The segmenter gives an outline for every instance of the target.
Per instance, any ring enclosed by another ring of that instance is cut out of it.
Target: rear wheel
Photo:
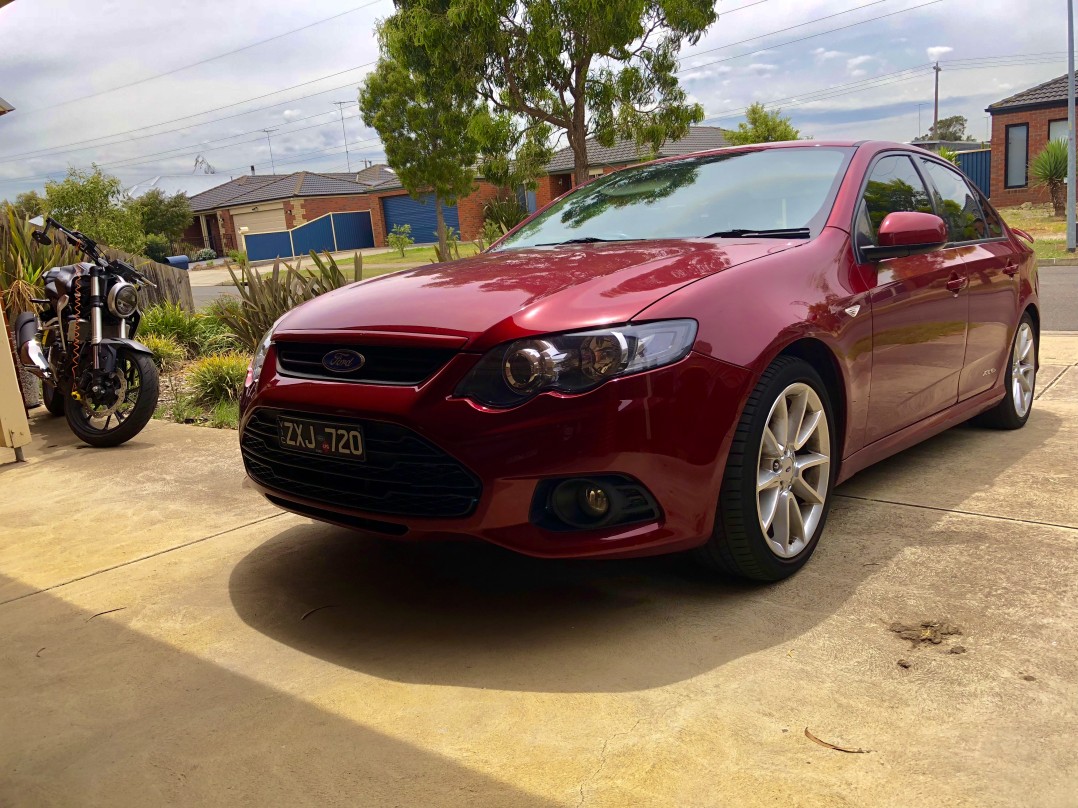
[[[833,473],[834,421],[826,388],[816,370],[802,359],[781,356],[765,371],[747,403],[733,440],[723,480],[713,535],[696,553],[703,563],[722,572],[761,581],[776,581],[793,574],[805,565],[814,551],[829,512]]]
[[[974,424],[991,428],[1013,430],[1024,426],[1032,410],[1035,390],[1037,353],[1036,336],[1031,317],[1027,312],[1021,319],[1014,338],[1004,381],[1006,395],[996,406],[975,418]]]
[[[124,443],[143,429],[152,416],[157,404],[159,391],[158,371],[149,355],[122,349],[117,352],[116,370],[98,381],[96,392],[83,394],[82,400],[66,398],[66,415],[70,427],[77,437],[94,447],[110,447]]]
[[[42,381],[42,400],[46,409],[51,415],[59,417],[64,415],[66,410],[65,400],[65,396],[57,387],[46,381]]]

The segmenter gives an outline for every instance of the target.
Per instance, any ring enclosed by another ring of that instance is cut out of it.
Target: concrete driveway
[[[0,805],[73,805],[624,806],[1073,806],[1078,788],[1078,506],[1074,494],[1078,456],[1078,336],[1045,338],[1039,400],[1027,428],[1009,434],[959,427],[860,475],[839,489],[826,535],[812,563],[792,580],[765,587],[711,580],[677,558],[587,563],[538,562],[484,546],[384,544],[276,511],[245,486],[234,434],[156,422],[125,448],[101,451],[79,446],[61,423],[35,418],[30,463],[0,468]],[[957,626],[936,644],[901,639],[895,623],[921,631],[922,622]]]

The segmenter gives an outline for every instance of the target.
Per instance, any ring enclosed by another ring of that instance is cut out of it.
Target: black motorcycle
[[[52,415],[65,415],[74,435],[94,447],[117,446],[138,434],[152,417],[159,397],[159,378],[151,350],[133,339],[140,320],[138,288],[153,283],[127,263],[104,256],[94,241],[78,232],[69,230],[50,217],[42,230],[33,233],[34,241],[44,245],[51,244],[50,229],[59,232],[89,260],[78,264],[53,268],[43,275],[46,299],[33,299],[42,312],[21,312],[14,321],[20,361],[26,369],[42,379],[44,405]]]

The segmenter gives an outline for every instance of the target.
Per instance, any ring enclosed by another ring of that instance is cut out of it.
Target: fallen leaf
[[[804,731],[805,736],[810,740],[826,748],[846,753],[867,753],[871,751],[866,749],[858,748],[850,748],[844,747],[822,740],[816,736],[806,727]]]

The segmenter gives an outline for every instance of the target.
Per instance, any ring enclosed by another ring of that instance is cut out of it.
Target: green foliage
[[[943,159],[948,161],[953,164],[957,165],[958,152],[954,150],[942,147],[938,151],[938,155]]]
[[[174,339],[153,334],[148,334],[144,336],[140,333],[139,340],[153,352],[153,361],[162,373],[167,373],[178,369],[186,358],[187,354],[186,349]]]
[[[752,103],[746,111],[746,121],[739,123],[737,130],[726,132],[727,140],[733,145],[748,145],[758,143],[787,141],[802,139],[799,130],[793,127],[788,116],[782,116],[780,108],[769,112],[761,103]]]
[[[192,261],[207,261],[217,259],[217,254],[212,248],[203,248],[198,250],[192,255],[190,257]]]
[[[70,168],[64,181],[47,181],[45,188],[48,213],[68,227],[83,233],[101,244],[139,254],[143,251],[144,236],[140,217],[131,202],[123,197],[120,181],[94,165],[91,171]]]
[[[437,240],[444,251],[446,244],[446,235],[441,205],[455,203],[457,199],[470,193],[474,184],[478,145],[468,128],[469,121],[479,110],[474,89],[462,89],[457,84],[440,85],[413,71],[390,53],[387,37],[381,37],[381,56],[374,71],[368,74],[360,93],[360,106],[364,122],[377,131],[383,144],[388,162],[412,197],[417,199],[430,190],[434,192],[438,223]]]
[[[223,317],[227,315],[238,315],[242,310],[242,305],[239,299],[226,295],[221,295],[210,302],[202,312],[204,316],[216,319],[223,322]]]
[[[926,141],[974,141],[973,137],[966,134],[966,128],[968,124],[967,117],[960,115],[956,115],[939,119],[936,132],[931,131],[917,138],[913,142]]]
[[[249,264],[247,253],[242,250],[234,249],[227,252],[228,258],[242,269],[247,267]]]
[[[395,224],[391,232],[387,237],[387,244],[391,247],[399,251],[401,257],[405,257],[405,249],[415,242],[411,234],[411,224]]]
[[[171,241],[178,240],[184,231],[194,220],[186,194],[178,193],[168,197],[162,190],[154,188],[135,200],[131,204],[141,223],[142,232],[146,234],[161,234]]]
[[[484,220],[493,222],[500,227],[502,233],[507,232],[528,217],[528,212],[516,196],[508,195],[492,198],[485,203],[483,210]]]
[[[503,226],[493,220],[487,219],[484,223],[482,239],[488,247],[503,236],[507,231]]]
[[[46,211],[46,200],[35,190],[30,190],[17,195],[13,206],[22,217],[28,218],[32,218],[43,215]]]
[[[239,418],[239,404],[235,401],[221,401],[214,406],[210,414],[209,423],[209,427],[220,429],[228,429],[237,430]]]
[[[74,263],[80,259],[76,251],[65,246],[59,238],[50,246],[39,245],[30,238],[36,228],[29,223],[26,217],[10,206],[0,210],[0,297],[10,325],[17,313],[34,309],[30,299],[43,296],[44,290],[40,280],[44,272],[56,266]]]
[[[610,146],[619,138],[633,139],[641,150],[656,152],[665,140],[683,137],[691,124],[703,120],[703,107],[691,101],[677,80],[678,54],[683,45],[694,45],[717,17],[713,0],[623,0],[613,3],[590,0],[408,0],[381,27],[384,55],[400,62],[445,97],[480,98],[468,127],[479,148],[483,176],[500,184],[523,166],[533,173],[545,160],[552,134],[563,131],[574,154],[576,179],[584,183],[587,175],[586,139],[593,135],[601,145]]]
[[[171,419],[178,423],[194,423],[202,414],[202,409],[192,396],[180,396],[176,398],[171,407]]]
[[[450,261],[460,258],[459,243],[460,239],[459,234],[453,227],[449,226],[445,228],[445,247],[439,244],[434,246],[437,264]]]
[[[353,278],[347,278],[329,254],[321,257],[311,252],[316,268],[301,273],[289,264],[276,260],[271,272],[265,273],[241,268],[239,275],[230,267],[229,272],[241,295],[241,306],[239,312],[222,310],[219,315],[221,322],[236,336],[244,349],[253,352],[266,332],[283,314],[301,303],[361,278],[362,264],[358,261],[353,268]]]
[[[151,234],[146,236],[145,241],[144,254],[149,258],[160,263],[165,263],[166,258],[170,255],[171,247],[169,239],[166,236],[158,234]]]
[[[1068,170],[1068,149],[1066,140],[1058,139],[1047,143],[1044,149],[1034,157],[1030,165],[1030,171],[1036,184],[1047,187],[1050,191],[1055,215],[1060,216],[1066,215],[1066,181]]]
[[[201,356],[225,353],[236,350],[241,345],[236,335],[231,332],[224,317],[211,314],[190,314],[174,303],[164,303],[150,307],[144,311],[138,335],[151,335],[172,340],[183,347],[189,356]]]
[[[238,400],[246,375],[249,359],[246,355],[237,353],[228,353],[220,355],[203,357],[192,364],[186,378],[197,401],[210,405],[222,402],[232,402]]]

